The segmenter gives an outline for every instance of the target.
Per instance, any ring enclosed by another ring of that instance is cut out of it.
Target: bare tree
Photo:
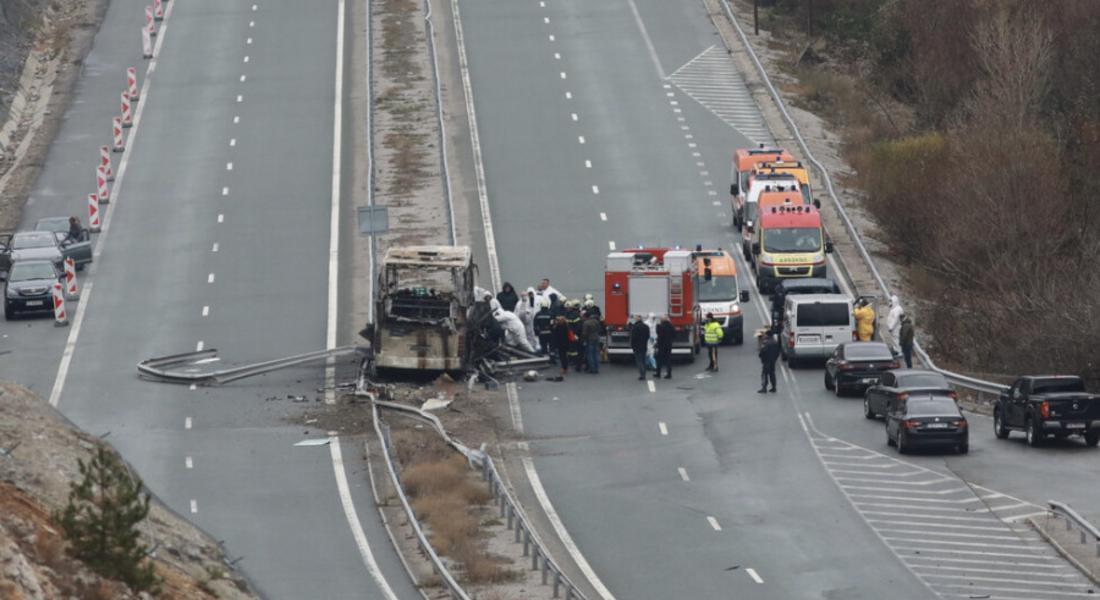
[[[976,84],[968,109],[975,118],[994,118],[1003,126],[1021,126],[1032,119],[1037,112],[1041,102],[1049,90],[1051,61],[1054,54],[1053,36],[1051,30],[1033,10],[1013,10],[1001,5],[985,19],[979,22],[972,36],[971,43],[985,77]]]

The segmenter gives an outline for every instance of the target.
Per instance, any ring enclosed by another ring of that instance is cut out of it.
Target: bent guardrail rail
[[[369,352],[369,347],[352,345],[294,355],[277,359],[211,371],[202,371],[200,366],[220,360],[217,349],[210,349],[147,359],[138,363],[137,367],[140,378],[162,382],[201,385],[205,386],[220,385],[241,379],[296,365],[338,357],[358,352]]]
[[[493,500],[499,507],[501,518],[505,520],[508,529],[514,531],[514,543],[523,543],[523,557],[531,557],[531,571],[541,570],[541,584],[553,586],[553,597],[557,599],[564,590],[564,600],[586,600],[585,596],[554,561],[528,521],[519,504],[511,494],[491,457],[481,450],[471,449],[449,435],[438,418],[417,408],[396,403],[379,400],[360,386],[355,395],[371,398],[377,433],[386,445],[386,441],[378,427],[378,408],[393,410],[426,422],[431,425],[447,444],[465,456],[471,465],[477,465],[488,484]],[[388,467],[407,515],[417,533],[418,541],[455,598],[467,598],[459,585],[447,571],[446,567],[431,548],[417,521],[393,467],[389,448],[384,444]]]
[[[1087,544],[1090,537],[1095,547],[1095,556],[1100,559],[1100,531],[1088,521],[1081,516],[1071,507],[1067,504],[1055,501],[1048,501],[1048,505],[1053,514],[1065,520],[1066,524],[1066,530],[1071,531],[1076,527],[1080,534],[1079,538],[1080,544]]]
[[[729,0],[720,0],[726,15],[735,28],[745,48],[764,84],[803,153],[825,183],[827,192],[849,235],[882,292],[888,297],[892,294],[891,289],[878,270],[860,235],[836,194],[832,180],[825,168],[811,152],[800,131],[789,113],[783,100],[774,86],[763,65],[749,41],[747,35],[729,5]],[[953,384],[981,393],[998,394],[1009,387],[1005,385],[968,376],[938,367],[919,343],[914,343],[914,349],[919,358],[931,369],[943,375]]]

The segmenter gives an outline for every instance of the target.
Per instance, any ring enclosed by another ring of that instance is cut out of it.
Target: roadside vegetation
[[[1100,191],[1100,51],[1100,3],[960,0],[813,0],[812,24],[807,0],[764,0],[760,23],[790,59],[789,70],[797,79],[803,107],[827,118],[843,134],[845,157],[860,175],[845,184],[859,186],[893,258],[906,269],[906,285],[921,302],[919,321],[940,360],[974,373],[1071,372],[1100,384],[1100,363],[1090,342],[1100,334],[1100,269],[1100,212],[1095,201]]]

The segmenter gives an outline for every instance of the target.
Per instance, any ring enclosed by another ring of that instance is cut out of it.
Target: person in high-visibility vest
[[[717,362],[718,347],[722,340],[724,333],[722,327],[714,317],[712,313],[707,313],[704,328],[704,343],[708,349],[709,364],[707,368],[708,371],[718,371],[718,360]]]

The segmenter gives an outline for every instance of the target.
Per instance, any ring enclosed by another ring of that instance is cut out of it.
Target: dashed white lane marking
[[[258,6],[255,4],[254,3],[251,7],[251,10],[254,12],[258,10]]]
[[[579,117],[577,113],[571,113],[571,120],[575,122],[579,120]]]
[[[707,192],[709,196],[717,196],[717,192],[713,190],[708,190],[708,192]]]
[[[200,340],[199,340],[196,345],[196,352],[201,352],[204,348],[204,341]]]
[[[231,147],[235,147],[236,145],[236,138],[231,138],[229,142],[229,146]]]
[[[714,201],[711,203],[715,206],[720,206],[721,204],[721,202],[719,201]]]
[[[707,177],[705,176],[709,176],[709,171],[703,170],[699,172],[700,176]]]
[[[217,218],[217,222],[219,223],[223,223],[224,221],[224,214],[218,214]]]
[[[233,163],[231,162],[227,162],[226,166],[226,170],[228,171],[232,171],[233,169]]]
[[[564,93],[566,99],[572,99],[572,94],[570,91],[566,91],[565,94]]]
[[[548,37],[548,38],[550,42],[554,42],[555,40],[555,36],[552,34],[551,33]]]
[[[672,100],[668,103],[672,106],[678,106],[679,102],[674,100]]]
[[[601,221],[607,221],[607,216],[605,212],[600,212],[600,215]]]
[[[690,142],[687,144],[689,148],[696,148],[697,146],[697,144],[693,142]]]
[[[193,514],[197,513],[198,511],[197,501],[195,499],[191,499],[190,502],[190,512]]]
[[[669,97],[674,97],[675,95],[675,93],[673,92],[666,92],[666,96]]]
[[[678,472],[683,482],[689,482],[690,480],[688,473],[684,467],[678,467]]]
[[[713,182],[708,180],[709,181],[704,181],[704,185],[709,187],[712,186],[713,186]]]
[[[202,316],[205,317],[209,316],[209,314],[210,310],[208,305],[204,305],[202,309]]]
[[[578,143],[580,144],[584,144],[586,143],[585,138],[584,136],[578,136]]]
[[[718,532],[723,531],[721,526],[715,517],[711,516],[707,516],[706,518],[712,529]]]
[[[246,43],[247,45],[251,45],[253,41],[253,38],[250,37],[246,39]]]
[[[647,380],[647,387],[649,391],[649,392],[654,393],[656,392],[656,388],[655,384],[653,380]]]
[[[701,153],[697,152],[692,152],[692,156],[695,157],[700,157],[701,155]]]
[[[560,71],[560,79],[564,80],[567,79],[567,75],[566,72],[562,71],[561,73]]]
[[[550,22],[550,18],[548,17],[544,17],[543,20],[544,20],[544,24],[549,24]]]
[[[250,21],[248,25],[249,28],[253,28],[255,25],[255,21]]]
[[[664,422],[659,422],[658,425],[659,430],[661,434],[667,436],[668,434],[668,428],[666,423]]]
[[[219,250],[219,245],[216,241],[212,246],[211,252],[216,254]],[[211,273],[211,277],[214,275],[212,274]],[[212,279],[211,278],[211,282],[212,282]]]
[[[222,196],[228,196],[229,192],[229,188],[227,187],[223,187],[222,190]]]
[[[614,251],[616,250],[616,245],[614,241],[610,241],[608,242],[609,250]]]
[[[243,59],[244,64],[245,63],[249,63],[250,61],[250,57],[247,55],[245,55]]]
[[[561,54],[557,52],[555,52],[554,55],[553,54],[555,60],[561,60]]]
[[[239,115],[235,116],[234,115],[233,122],[235,124],[239,124],[240,120],[240,119]]]
[[[592,185],[592,191],[594,195],[598,195],[600,192],[599,187],[596,185]]]
[[[678,114],[681,113],[682,113],[682,109],[678,108],[673,108],[673,112]]]
[[[184,424],[185,430],[191,430],[193,425],[193,422],[191,417],[185,417],[185,422]]]
[[[539,5],[541,8],[545,8],[546,5],[545,2],[546,1],[540,0]]]
[[[762,584],[765,582],[753,568],[746,568],[746,573],[758,584]]]
[[[246,75],[242,74],[239,79],[242,83],[246,81]]]
[[[191,385],[190,383],[189,389],[190,391],[194,391],[197,390],[197,384],[193,383]]]
[[[213,273],[209,273],[208,276],[208,283],[214,283],[215,279],[215,274]]]
[[[716,45],[705,50],[671,74],[669,78],[678,88],[729,125],[755,142],[771,143],[772,137],[760,114],[757,106],[741,76],[723,48]]]
[[[185,459],[185,468],[188,469],[193,469],[193,460],[191,456],[186,456]]]
[[[592,167],[592,163],[591,160],[587,160],[586,158],[585,163],[585,167],[589,169],[593,168]]]

